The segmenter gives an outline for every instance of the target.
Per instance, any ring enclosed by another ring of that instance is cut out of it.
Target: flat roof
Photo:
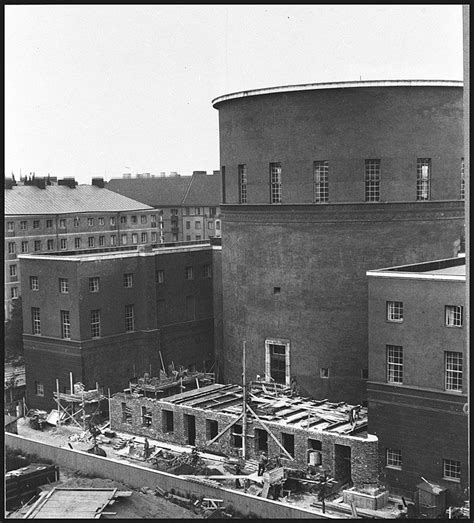
[[[420,279],[441,280],[466,281],[466,266],[465,255],[454,258],[444,259],[393,267],[367,271],[365,275],[369,276],[398,278],[413,278]]]
[[[463,87],[463,82],[454,80],[370,80],[366,81],[353,81],[339,82],[313,83],[272,87],[249,90],[226,94],[213,99],[211,103],[214,107],[218,104],[225,101],[252,96],[289,92],[294,92],[310,90],[338,89],[345,88],[391,87]]]

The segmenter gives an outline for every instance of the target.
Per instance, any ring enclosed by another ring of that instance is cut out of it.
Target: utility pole
[[[243,353],[242,362],[243,370],[242,374],[243,388],[243,398],[242,411],[243,415],[242,432],[242,457],[245,462],[246,458],[246,444],[247,422],[247,413],[246,396],[247,392],[246,381],[246,343],[247,342],[243,341]]]

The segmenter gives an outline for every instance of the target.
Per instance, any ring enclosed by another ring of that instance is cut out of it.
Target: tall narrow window
[[[65,238],[61,238],[60,241],[60,248],[63,249],[67,249],[67,239]]]
[[[15,228],[14,227],[14,222],[10,221],[11,222],[7,222],[7,228],[8,232],[14,232]]]
[[[403,349],[401,346],[387,345],[387,382],[392,383],[403,384]]]
[[[41,251],[41,241],[39,240],[35,240],[34,243],[34,251],[37,252]]]
[[[27,241],[22,241],[21,244],[21,252],[23,253],[27,253],[28,251],[29,242]]]
[[[99,277],[90,277],[89,280],[89,292],[93,292],[94,293],[99,292]]]
[[[126,332],[133,332],[134,330],[134,305],[132,304],[130,305],[126,305],[125,308],[125,328]]]
[[[90,247],[94,247],[95,245],[95,238],[93,237],[89,237],[88,240],[88,246]]]
[[[44,397],[45,393],[44,392],[44,386],[41,382],[35,381],[35,394],[38,396]]]
[[[164,270],[160,269],[156,271],[156,282],[162,284],[160,283],[164,283]]]
[[[143,243],[147,243],[148,239],[148,236],[146,232],[142,232],[141,235],[141,242]]]
[[[66,339],[70,339],[70,315],[69,311],[66,311],[62,310],[61,313],[61,334],[62,338]]]
[[[74,240],[74,245],[76,250],[77,249],[81,248],[81,239],[80,237],[76,237]]]
[[[59,278],[59,289],[60,293],[67,293],[69,292],[68,279],[66,278]]]
[[[138,244],[138,234],[136,233],[132,233],[132,244]]]
[[[39,281],[38,276],[30,276],[30,290],[37,291],[39,290]]]
[[[365,202],[380,202],[380,159],[366,159],[365,162]]]
[[[32,324],[32,330],[33,334],[38,335],[42,334],[41,333],[40,311],[40,309],[38,308],[32,307],[34,308],[31,308]]]
[[[8,245],[8,253],[11,254],[15,254],[16,252],[16,244],[13,242],[9,242]]]
[[[282,182],[281,180],[282,170],[280,161],[275,163],[270,163],[270,203],[281,203],[281,192]]]
[[[403,322],[403,302],[393,301],[387,301],[386,303],[387,321],[398,322]]]
[[[129,288],[133,287],[133,273],[127,273],[123,274],[123,286]]]
[[[416,200],[419,201],[430,200],[430,188],[431,166],[431,158],[417,158],[417,179]]]
[[[52,239],[48,239],[47,242],[47,250],[53,250],[54,248],[54,240]]]
[[[103,247],[104,245],[105,247],[105,236],[99,236],[99,246]]]
[[[314,203],[324,203],[328,202],[328,161],[315,161],[313,165],[313,183],[314,199]]]
[[[460,199],[464,200],[465,198],[465,182],[464,163],[464,158],[462,158],[461,161],[461,175],[460,194]]]
[[[91,327],[91,337],[94,338],[100,337],[100,310],[92,310],[91,313],[90,325]]]
[[[238,167],[238,172],[239,194],[239,203],[247,203],[247,169],[246,164],[239,164]]]
[[[463,356],[461,352],[457,352],[445,351],[445,389],[449,391],[462,391]]]
[[[76,216],[75,218],[74,216],[73,222],[73,226],[75,227],[79,227],[80,223],[80,218]]]
[[[128,240],[127,234],[122,234],[121,237],[121,244],[123,245],[127,245],[127,238]]]
[[[191,266],[185,268],[185,278],[188,280],[192,280],[193,278],[193,267]]]
[[[463,323],[463,306],[445,305],[445,322],[446,326],[455,327],[462,327]]]
[[[89,217],[88,219],[87,217],[88,225],[89,227],[94,226],[94,219],[93,217]]]
[[[289,385],[289,343],[281,344],[267,340],[265,343],[266,353],[266,378],[268,381],[272,380],[278,383]]]

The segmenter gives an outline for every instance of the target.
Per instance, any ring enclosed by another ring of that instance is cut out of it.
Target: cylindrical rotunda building
[[[248,376],[254,379],[256,373],[289,385],[294,377],[301,393],[335,401],[362,402],[365,398],[365,385],[370,376],[367,360],[367,270],[450,257],[458,253],[464,229],[462,83],[453,81],[365,81],[291,86],[247,91],[219,97],[212,102],[219,113],[223,224],[222,246],[223,296],[223,340],[220,364],[227,382],[240,382],[242,370],[242,343],[246,340]]]

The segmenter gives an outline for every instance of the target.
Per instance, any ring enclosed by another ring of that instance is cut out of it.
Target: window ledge
[[[459,483],[461,482],[460,478],[455,478],[443,477],[442,479],[445,481],[449,481],[455,483]]]
[[[402,467],[391,465],[386,465],[385,468],[388,469],[401,471],[402,469]]]

